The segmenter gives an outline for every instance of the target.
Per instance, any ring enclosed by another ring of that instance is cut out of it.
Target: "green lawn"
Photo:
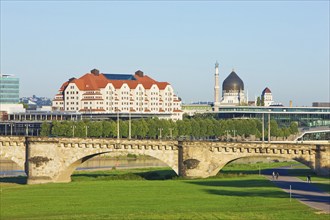
[[[321,176],[317,176],[310,168],[298,162],[291,161],[289,162],[267,163],[244,164],[234,164],[232,163],[225,166],[217,176],[219,177],[224,176],[240,175],[253,174],[259,174],[259,169],[262,174],[262,170],[287,166],[291,166],[291,169],[288,169],[288,175],[296,177],[306,182],[306,176],[311,174],[312,184],[317,187],[323,191],[330,193],[330,177]]]
[[[271,181],[265,180],[263,176],[255,175],[228,174],[206,179],[189,180],[173,177],[175,172],[165,169],[155,168],[153,169],[140,169],[121,171],[115,170],[91,172],[75,172],[72,183],[56,184],[30,185],[6,183],[1,183],[1,220],[12,219],[122,219],[326,219],[330,218],[328,214],[317,214],[310,208],[295,200],[290,201],[287,194],[273,185]],[[153,179],[169,179],[167,180],[151,180]],[[2,178],[2,182],[7,181]]]

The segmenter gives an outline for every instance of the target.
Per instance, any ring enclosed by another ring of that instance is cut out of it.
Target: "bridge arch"
[[[81,158],[77,159],[77,156],[73,157],[72,160],[67,161],[61,172],[59,172],[57,176],[54,178],[55,182],[70,182],[71,180],[71,176],[76,169],[82,164],[88,160],[89,160],[99,155],[111,153],[117,153],[128,154],[130,153],[138,155],[146,155],[159,160],[166,164],[169,167],[178,175],[178,165],[172,161],[158,153],[156,153],[152,151],[147,151],[142,154],[142,153],[135,150],[126,149],[128,150],[109,151],[105,151],[81,156]]]
[[[300,163],[308,167],[312,170],[316,169],[313,167],[311,162],[306,160],[302,158],[294,158],[279,156],[259,155],[261,156],[243,156],[232,159],[225,162],[226,163],[221,163],[214,173],[216,173],[215,175],[220,172],[221,172],[222,169],[229,164],[235,161],[237,161],[241,159],[252,158],[256,158],[256,160],[259,158],[268,157],[272,159],[272,160],[281,159],[295,161]]]
[[[23,170],[25,170],[26,149],[25,141],[25,137],[1,137],[0,144],[0,159],[4,159],[9,160],[15,163],[19,167]]]
[[[81,164],[85,161],[97,155],[114,152],[119,153],[121,152],[126,153],[147,155],[160,160],[169,166],[178,174],[178,147],[177,142],[173,141],[137,140],[122,140],[95,138],[44,138],[41,139],[31,138],[29,139],[28,178],[28,184],[52,182],[70,182],[73,171]]]

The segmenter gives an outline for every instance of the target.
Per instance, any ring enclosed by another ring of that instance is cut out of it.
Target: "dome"
[[[238,91],[240,90],[244,90],[244,84],[243,82],[237,74],[233,71],[229,74],[229,75],[223,82],[223,87],[222,85],[224,91],[228,92],[232,90]]]

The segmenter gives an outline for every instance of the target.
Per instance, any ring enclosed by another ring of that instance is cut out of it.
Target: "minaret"
[[[218,66],[219,68],[219,64],[217,61],[215,64],[215,78],[214,95],[214,107],[218,107],[220,106],[219,95],[220,95],[219,78],[219,71]],[[219,109],[213,108],[216,110],[217,110]]]

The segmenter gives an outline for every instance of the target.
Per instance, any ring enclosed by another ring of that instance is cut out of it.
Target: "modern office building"
[[[212,105],[202,104],[183,104],[182,107],[183,113],[189,116],[192,116],[196,114],[207,114],[212,116],[217,119],[257,119],[262,120],[263,117],[267,121],[269,116],[271,120],[276,120],[280,126],[289,126],[291,122],[297,122],[299,127],[319,127],[326,126],[330,127],[330,107],[294,107],[272,106],[267,107],[265,106],[223,106],[219,107],[217,111],[212,110]]]
[[[11,75],[0,74],[0,103],[3,104],[17,104],[19,101],[19,79]]]
[[[5,116],[6,114],[14,112],[24,112],[25,110],[22,104],[18,104],[19,102],[19,80],[18,78],[11,75],[4,74],[0,74],[0,119],[2,120]]]
[[[130,74],[110,74],[100,73],[97,69],[93,69],[90,73],[87,73],[78,79],[72,78],[63,84],[53,100],[53,110],[69,112],[75,112],[83,114],[110,114],[114,113],[146,114],[154,114],[164,118],[169,118],[173,120],[178,120],[182,119],[183,112],[181,110],[181,100],[175,95],[173,87],[167,82],[159,82],[146,75],[141,71],[136,71],[134,75]]]

